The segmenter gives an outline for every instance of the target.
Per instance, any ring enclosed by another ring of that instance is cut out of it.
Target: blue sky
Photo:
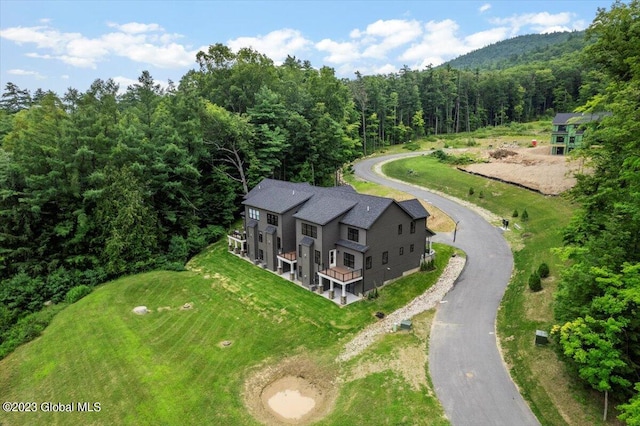
[[[317,68],[326,65],[334,68],[338,76],[351,78],[358,69],[364,75],[394,72],[406,64],[412,69],[422,69],[430,64],[435,65],[495,42],[523,34],[585,29],[593,20],[599,7],[609,9],[613,1],[606,0],[508,1],[244,1],[93,1],[89,0],[57,1],[0,0],[0,83],[2,91],[9,81],[32,91],[38,88],[54,91],[61,95],[70,87],[86,92],[93,80],[113,78],[123,89],[136,81],[142,71],[148,70],[156,81],[164,85],[170,79],[177,83],[189,69],[196,68],[195,54],[212,44],[223,43],[235,50],[244,46],[250,46],[268,56],[278,65],[289,55],[309,61]]]

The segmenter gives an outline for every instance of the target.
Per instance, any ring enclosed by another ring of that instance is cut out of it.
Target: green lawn
[[[189,272],[158,271],[123,278],[101,286],[88,296],[59,313],[41,337],[19,348],[0,363],[0,400],[67,403],[100,402],[100,412],[80,413],[37,412],[33,413],[0,413],[0,424],[200,424],[249,425],[257,423],[248,412],[241,395],[248,372],[264,362],[278,365],[279,360],[295,354],[312,358],[321,368],[348,376],[351,367],[401,356],[401,346],[420,348],[417,353],[425,353],[427,327],[421,332],[385,336],[365,353],[341,367],[333,361],[346,342],[358,331],[374,320],[375,311],[392,312],[436,282],[439,272],[414,274],[382,289],[377,300],[360,302],[343,308],[228,253],[223,241],[212,246],[191,261]],[[359,424],[446,424],[441,407],[426,382],[418,388],[411,387],[398,369],[389,368],[371,368],[371,373],[360,378],[342,379],[334,411],[320,423],[326,425]],[[442,270],[453,251],[448,246],[438,246],[438,271]],[[144,304],[153,312],[143,316],[132,314],[132,308]],[[220,347],[220,341],[231,340],[232,346]],[[188,302],[193,304],[193,310],[180,310]],[[419,368],[426,372],[426,356]]]
[[[533,343],[536,329],[549,330],[554,323],[552,309],[553,297],[562,263],[550,250],[562,245],[562,229],[569,221],[575,208],[565,197],[546,196],[514,186],[461,172],[430,157],[421,156],[389,163],[382,168],[385,174],[411,183],[438,190],[480,206],[502,217],[510,219],[510,231],[504,234],[513,248],[515,267],[514,276],[505,293],[498,316],[498,329],[505,360],[510,366],[511,374],[542,424],[549,425],[576,424],[602,424],[601,415],[602,403],[598,394],[584,388],[567,374],[565,366],[558,358],[552,346],[536,347]],[[543,291],[536,293],[530,291],[527,284],[529,276],[544,261],[551,267],[551,277],[543,281]],[[529,215],[529,221],[523,222],[520,217],[512,218],[512,212],[517,209],[520,216],[525,208]],[[474,194],[469,196],[469,188],[474,188]],[[520,231],[514,227],[515,222],[520,226]],[[614,418],[609,424],[617,423]]]

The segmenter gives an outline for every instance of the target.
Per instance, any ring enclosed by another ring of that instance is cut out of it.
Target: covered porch
[[[351,292],[347,291],[347,287],[357,282],[362,280],[362,269],[354,270],[339,266],[335,266],[328,269],[318,272],[318,277],[329,281],[329,289],[325,291],[327,293],[326,297],[332,300],[335,300],[335,286],[339,284],[341,293],[339,301],[341,305],[347,305],[350,294],[356,300],[360,300],[357,296]],[[325,292],[323,288],[323,296]]]
[[[237,254],[246,255],[246,242],[247,244],[246,232],[238,230],[234,230],[231,234],[228,235],[228,244],[229,250]]]
[[[295,281],[296,277],[297,263],[297,253],[294,251],[290,252],[284,253],[279,253],[277,256],[278,267],[277,268],[278,275],[283,275],[284,265],[285,263],[289,265],[288,277],[291,281]]]

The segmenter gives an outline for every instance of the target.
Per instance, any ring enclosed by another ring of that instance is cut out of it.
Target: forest
[[[188,258],[222,236],[237,217],[242,196],[264,176],[325,186],[334,185],[337,174],[347,163],[392,145],[487,127],[551,118],[557,111],[612,111],[587,141],[598,148],[581,150],[594,172],[581,177],[571,195],[583,206],[565,233],[566,246],[557,250],[567,263],[555,306],[559,326],[554,330],[568,362],[589,385],[621,402],[622,418],[630,424],[640,424],[640,144],[640,1],[625,2],[615,2],[609,10],[601,10],[585,34],[574,34],[554,58],[543,57],[536,51],[513,58],[512,66],[459,69],[447,64],[422,70],[403,68],[397,73],[339,79],[331,67],[313,68],[310,62],[291,57],[278,66],[266,56],[247,47],[236,52],[221,44],[213,44],[194,58],[194,69],[164,89],[145,70],[136,83],[122,91],[112,80],[96,80],[85,93],[70,87],[63,95],[37,89],[33,94],[8,82],[0,100],[0,358],[38,334],[51,318],[42,312],[44,304],[65,302],[71,289],[90,288],[118,276],[159,268],[182,270]]]

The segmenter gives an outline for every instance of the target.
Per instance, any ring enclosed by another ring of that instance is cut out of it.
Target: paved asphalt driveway
[[[452,234],[438,234],[434,240],[461,248],[467,255],[467,265],[455,285],[438,307],[431,333],[429,344],[429,368],[434,388],[452,425],[503,425],[508,426],[535,425],[539,423],[519,393],[508,373],[498,350],[495,332],[496,313],[512,272],[513,260],[511,251],[501,234],[501,230],[490,224],[476,213],[448,199],[419,188],[387,179],[371,171],[375,164],[389,159],[418,155],[413,153],[367,159],[354,165],[356,175],[369,181],[407,192],[440,208],[458,223],[455,244]]]

